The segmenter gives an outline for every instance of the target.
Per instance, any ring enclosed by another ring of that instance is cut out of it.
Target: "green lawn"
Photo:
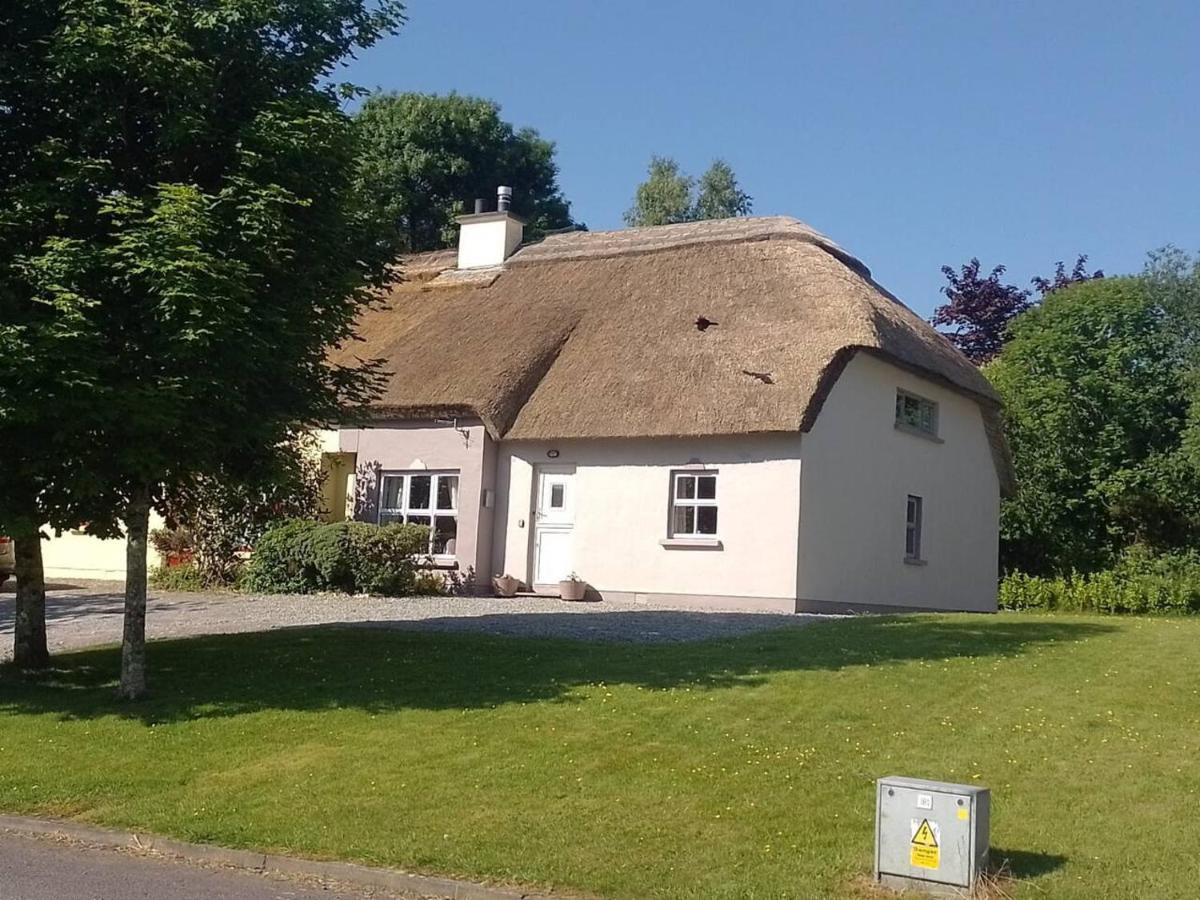
[[[1200,871],[1200,620],[1004,615],[853,619],[705,644],[628,646],[358,630],[305,630],[157,643],[150,648],[154,699],[126,709],[111,699],[117,652],[108,649],[66,656],[52,677],[22,685],[7,671],[0,686],[0,809],[153,830],[183,838],[572,890],[614,898],[771,898],[856,896],[872,860],[873,781],[895,774],[984,783],[993,788],[993,854],[1011,859],[1017,898],[1197,897]]]

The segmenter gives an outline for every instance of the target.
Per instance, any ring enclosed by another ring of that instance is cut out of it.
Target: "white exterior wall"
[[[800,600],[990,611],[996,608],[998,552],[999,483],[978,403],[863,352],[853,357],[831,391],[811,431],[802,438],[803,475],[798,576]],[[937,402],[940,443],[894,428],[897,387]],[[915,566],[904,562],[906,503],[909,494],[923,497],[922,555],[928,564]]]
[[[521,243],[524,226],[515,217],[493,214],[483,221],[463,222],[460,233],[457,263],[459,269],[465,269],[499,265],[512,254]]]
[[[602,596],[633,600],[642,594],[710,604],[724,598],[744,599],[744,605],[794,610],[800,486],[799,434],[687,439],[580,440],[557,442],[502,442],[499,446],[494,571],[529,581],[533,565],[531,543],[535,465],[574,466],[575,517],[572,568]],[[659,542],[667,537],[672,470],[716,469],[720,549],[666,548]],[[559,451],[556,459],[546,456],[551,449]]]

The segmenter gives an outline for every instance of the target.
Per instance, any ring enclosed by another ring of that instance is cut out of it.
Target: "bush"
[[[154,588],[171,591],[199,591],[205,588],[203,575],[194,563],[190,562],[185,564],[174,566],[163,565],[154,567],[149,574],[149,584]]]
[[[404,595],[412,592],[418,565],[428,545],[428,529],[422,526],[392,524],[382,526],[357,522],[319,523],[306,520],[289,520],[268,530],[257,543],[243,580],[244,589],[266,593],[306,593],[325,590],[392,595]]]
[[[1124,554],[1112,569],[1090,574],[1073,574],[1063,577],[1039,577],[1016,573],[1008,575],[1000,583],[999,602],[1000,608],[1014,610],[1068,611],[1122,614],[1200,613],[1200,556],[1192,552],[1155,556],[1135,547]]]

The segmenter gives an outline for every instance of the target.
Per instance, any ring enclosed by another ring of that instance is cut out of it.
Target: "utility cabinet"
[[[988,866],[990,791],[983,787],[892,776],[877,780],[875,876],[876,881],[893,888],[916,890],[943,896],[961,896],[972,888]]]

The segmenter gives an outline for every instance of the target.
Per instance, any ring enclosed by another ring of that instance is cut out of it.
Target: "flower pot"
[[[168,568],[180,567],[188,564],[192,562],[194,558],[194,551],[179,551],[177,552],[170,552],[166,554],[166,563]]]
[[[499,575],[493,577],[493,586],[496,596],[510,598],[515,596],[520,587],[520,583],[515,577],[508,575]]]
[[[559,582],[559,588],[560,598],[565,601],[579,601],[583,600],[586,594],[587,587],[586,583],[580,580],[568,579]]]

